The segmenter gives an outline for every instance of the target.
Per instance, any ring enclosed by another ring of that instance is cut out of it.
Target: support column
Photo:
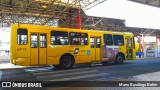
[[[81,18],[82,18],[80,14],[81,10],[81,8],[78,8],[78,13],[76,18],[77,22],[76,28],[79,29],[81,29]]]
[[[73,28],[72,15],[72,10],[70,8],[68,16],[69,22],[69,28]]]
[[[143,43],[143,35],[141,34],[137,35],[140,37],[138,39],[139,43],[139,49],[138,49],[140,53],[142,53],[139,57],[139,58],[143,58],[144,56]]]
[[[156,52],[157,53],[156,57],[160,57],[160,36],[158,36],[160,35],[156,36],[156,45],[157,43]]]

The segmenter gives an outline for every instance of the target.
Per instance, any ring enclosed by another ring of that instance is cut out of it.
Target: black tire
[[[55,68],[60,68],[60,65],[54,65]]]
[[[118,54],[115,61],[115,64],[123,64],[124,60],[124,56],[122,54]]]
[[[67,69],[72,68],[72,67],[74,63],[74,59],[69,55],[66,55],[62,57],[60,61],[60,67],[64,69]]]

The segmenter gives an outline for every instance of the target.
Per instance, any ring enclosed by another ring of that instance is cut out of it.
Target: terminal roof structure
[[[67,27],[72,28],[76,28],[77,22],[77,18],[80,18],[81,20],[81,28],[84,29],[94,29],[103,30],[116,31],[133,32],[134,34],[138,33],[142,33],[148,35],[156,35],[160,34],[160,30],[140,28],[128,27],[125,26],[125,20],[109,18],[99,17],[88,16],[83,12],[95,6],[104,2],[107,2],[107,0],[0,0],[0,27],[9,27],[14,23],[22,23],[39,25],[54,26]],[[158,6],[159,7],[159,0],[129,0],[135,2],[142,3],[154,6]],[[77,16],[79,15],[80,17]]]

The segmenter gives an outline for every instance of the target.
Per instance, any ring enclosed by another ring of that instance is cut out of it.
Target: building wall
[[[10,32],[11,28],[9,27],[2,27],[4,28],[0,28],[0,56],[9,56],[10,48]]]
[[[156,38],[156,42],[144,42],[143,47],[144,58],[147,57],[160,57],[160,39],[158,38]]]
[[[0,45],[0,56],[9,56],[10,48],[10,42],[1,42]]]

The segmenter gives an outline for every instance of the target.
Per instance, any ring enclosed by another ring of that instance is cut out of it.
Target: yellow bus
[[[38,26],[22,24],[14,24],[12,25],[11,36],[11,51],[10,55],[11,61],[12,64],[25,66],[44,65],[52,65],[59,66],[63,68],[71,68],[74,64],[85,63],[91,63],[100,62],[105,63],[111,61],[115,62],[117,64],[121,64],[125,60],[133,60],[136,58],[135,51],[134,38],[132,33],[122,32],[101,31],[95,30],[85,30],[75,29],[54,27],[44,26]]]

